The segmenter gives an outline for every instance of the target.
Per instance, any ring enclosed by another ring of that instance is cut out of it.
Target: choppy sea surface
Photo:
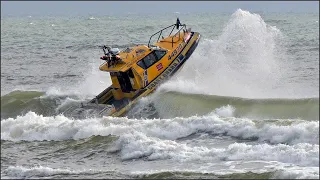
[[[142,15],[132,14],[119,16],[55,17],[1,17],[1,178],[214,178],[252,178],[259,179],[282,178],[319,178],[319,14],[271,13],[255,13],[239,9],[232,13],[219,14],[215,13]],[[168,81],[160,86],[155,93],[142,99],[123,117],[102,117],[78,118],[63,113],[71,106],[77,106],[95,96],[111,84],[110,78],[107,73],[99,71],[99,65],[103,63],[99,58],[103,53],[99,46],[108,45],[122,49],[137,43],[147,43],[150,36],[161,28],[174,23],[177,17],[194,31],[198,31],[202,36],[199,45],[181,71]]]

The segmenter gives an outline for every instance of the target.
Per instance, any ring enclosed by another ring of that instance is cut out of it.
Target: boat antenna
[[[177,16],[176,27],[178,30],[179,28],[179,27],[181,24],[179,18]]]

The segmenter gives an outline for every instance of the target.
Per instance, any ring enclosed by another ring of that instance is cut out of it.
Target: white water
[[[283,86],[288,80],[288,70],[291,66],[287,59],[283,43],[285,42],[283,34],[275,27],[270,26],[264,22],[260,15],[251,13],[238,9],[232,16],[225,26],[221,35],[214,39],[210,37],[203,37],[197,48],[177,77],[163,85],[162,89],[185,92],[183,93],[198,93],[216,95],[252,98],[269,98],[298,97],[306,94],[299,94],[298,89],[292,88],[288,88],[288,84],[285,89]]]
[[[99,171],[89,169],[87,170],[73,170],[66,168],[62,169],[58,168],[55,168],[47,167],[39,165],[39,166],[30,167],[16,166],[8,166],[10,167],[4,171],[7,173],[8,177],[1,177],[4,178],[14,177],[21,178],[27,178],[42,177],[56,175],[60,175],[79,174],[83,174],[81,173],[89,174],[98,172]]]
[[[272,122],[257,122],[248,119],[228,118],[221,117],[213,112],[207,116],[195,116],[187,118],[161,119],[148,119],[144,120],[121,118],[114,118],[108,117],[97,119],[74,120],[62,116],[50,117],[46,117],[30,112],[24,116],[18,117],[15,119],[10,118],[1,121],[1,139],[14,141],[21,140],[34,141],[53,140],[57,141],[71,139],[81,139],[90,137],[94,135],[99,135],[103,136],[114,135],[119,136],[119,139],[110,147],[109,151],[111,152],[120,150],[122,160],[140,158],[138,157],[147,156],[149,160],[170,159],[174,159],[177,161],[193,161],[198,160],[206,162],[223,160],[234,161],[242,160],[253,161],[259,160],[266,161],[278,161],[284,163],[290,163],[305,166],[319,166],[319,135],[315,136],[319,130],[319,126],[318,122],[308,121],[296,121],[282,125]],[[256,140],[262,144],[251,144],[232,142],[222,147],[216,148],[214,144],[212,147],[200,146],[192,146],[188,143],[178,142],[175,140],[200,132],[208,133],[208,137],[207,142],[210,138],[210,134],[222,134],[237,138],[244,139],[259,138]],[[223,107],[214,111],[219,113]],[[273,144],[266,144],[262,142],[269,142]],[[286,143],[287,145],[277,143]]]
[[[46,96],[63,96],[65,95],[70,96],[74,95],[78,97],[80,100],[84,100],[95,96],[111,85],[111,81],[110,78],[109,73],[104,72],[99,70],[99,66],[104,62],[102,61],[98,61],[94,59],[90,59],[90,62],[89,67],[92,68],[88,71],[83,72],[85,77],[83,81],[80,81],[76,84],[61,88],[62,87],[51,87],[46,90]]]
[[[114,118],[110,117],[86,119],[82,120],[74,120],[61,115],[53,117],[46,117],[30,112],[23,116],[19,116],[15,119],[11,118],[7,119],[1,121],[1,139],[14,141],[21,140],[33,141],[36,140],[55,140],[78,139],[87,138],[94,135],[99,135],[106,136],[110,134],[122,136],[127,133],[140,132],[147,135],[159,138],[172,140],[188,136],[194,133],[201,132],[206,132],[216,134],[225,134],[234,137],[244,139],[258,138],[260,142],[268,141],[272,143],[286,143],[290,144],[305,143],[318,144],[319,138],[319,125],[318,121],[291,120],[273,120],[269,121],[245,119],[231,117],[225,112],[231,109],[222,107],[205,116],[194,116],[186,118],[162,119],[149,119],[143,120],[123,118]]]
[[[147,160],[167,160],[182,163],[201,162],[202,166],[196,172],[211,172],[212,168],[217,169],[213,172],[225,174],[239,172],[260,172],[257,168],[257,162],[264,171],[278,170],[277,177],[282,178],[310,178],[319,176],[319,134],[319,123],[314,121],[287,121],[283,120],[275,121],[257,121],[228,117],[232,112],[232,107],[226,106],[215,110],[207,116],[195,116],[187,118],[161,119],[147,119],[143,120],[123,118],[115,118],[109,117],[79,120],[70,119],[63,116],[46,117],[30,112],[24,116],[2,120],[1,125],[1,139],[15,141],[23,140],[30,141],[36,141],[51,140],[58,141],[70,139],[82,139],[97,135],[105,136],[114,135],[120,137],[106,150],[110,153],[119,152],[121,159],[125,161],[143,157]],[[69,173],[75,174],[79,171],[44,168],[32,168],[12,167],[7,170],[13,177],[25,177]],[[250,139],[254,137],[259,139],[250,143],[236,142],[237,139]],[[198,138],[178,140],[193,134],[200,134]],[[229,140],[224,137],[230,136]],[[222,133],[224,138],[220,139]],[[265,143],[269,141],[271,144]]]

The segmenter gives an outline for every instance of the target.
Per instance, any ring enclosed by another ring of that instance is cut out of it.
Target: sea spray
[[[266,98],[287,96],[287,94],[278,91],[277,87],[281,84],[286,73],[281,60],[285,59],[286,55],[282,49],[285,48],[277,42],[281,40],[282,34],[280,30],[265,23],[260,15],[238,9],[231,17],[229,21],[224,28],[222,34],[215,39],[210,39],[207,36],[200,44],[177,78],[179,80],[173,80],[166,83],[172,85],[163,85],[171,89],[184,89],[183,92],[187,91],[196,93],[200,91],[206,94],[211,94],[227,96],[234,96],[254,98]],[[185,81],[187,85],[193,83],[194,88],[189,89],[183,85],[180,81]]]
[[[63,95],[67,95],[71,96],[74,95],[83,100],[89,98],[93,97],[101,92],[109,86],[111,85],[111,81],[110,78],[109,73],[100,71],[99,66],[99,65],[103,63],[102,61],[90,61],[89,66],[91,69],[88,71],[83,72],[84,76],[84,79],[79,80],[77,84],[72,85],[63,88],[59,87],[50,87],[46,92],[47,95],[52,96],[56,95],[60,96]]]

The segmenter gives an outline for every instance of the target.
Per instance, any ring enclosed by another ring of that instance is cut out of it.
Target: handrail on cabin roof
[[[179,37],[180,39],[180,34],[179,32],[183,29],[187,30],[186,29],[186,25],[184,24],[180,24],[180,22],[178,18],[177,19],[177,23],[175,24],[173,24],[162,29],[150,36],[149,42],[148,43],[148,47],[150,47],[150,42],[153,36],[157,35],[158,33],[159,35],[157,41],[158,43],[160,38],[160,37],[163,31],[163,30],[167,29],[171,27],[173,27],[169,35],[169,37],[172,33],[175,27],[177,27],[178,31],[173,35],[172,40],[172,47],[173,45],[173,37],[174,37],[178,34],[177,33],[179,33]],[[182,29],[181,27],[179,30],[179,25],[180,26],[182,26]]]

